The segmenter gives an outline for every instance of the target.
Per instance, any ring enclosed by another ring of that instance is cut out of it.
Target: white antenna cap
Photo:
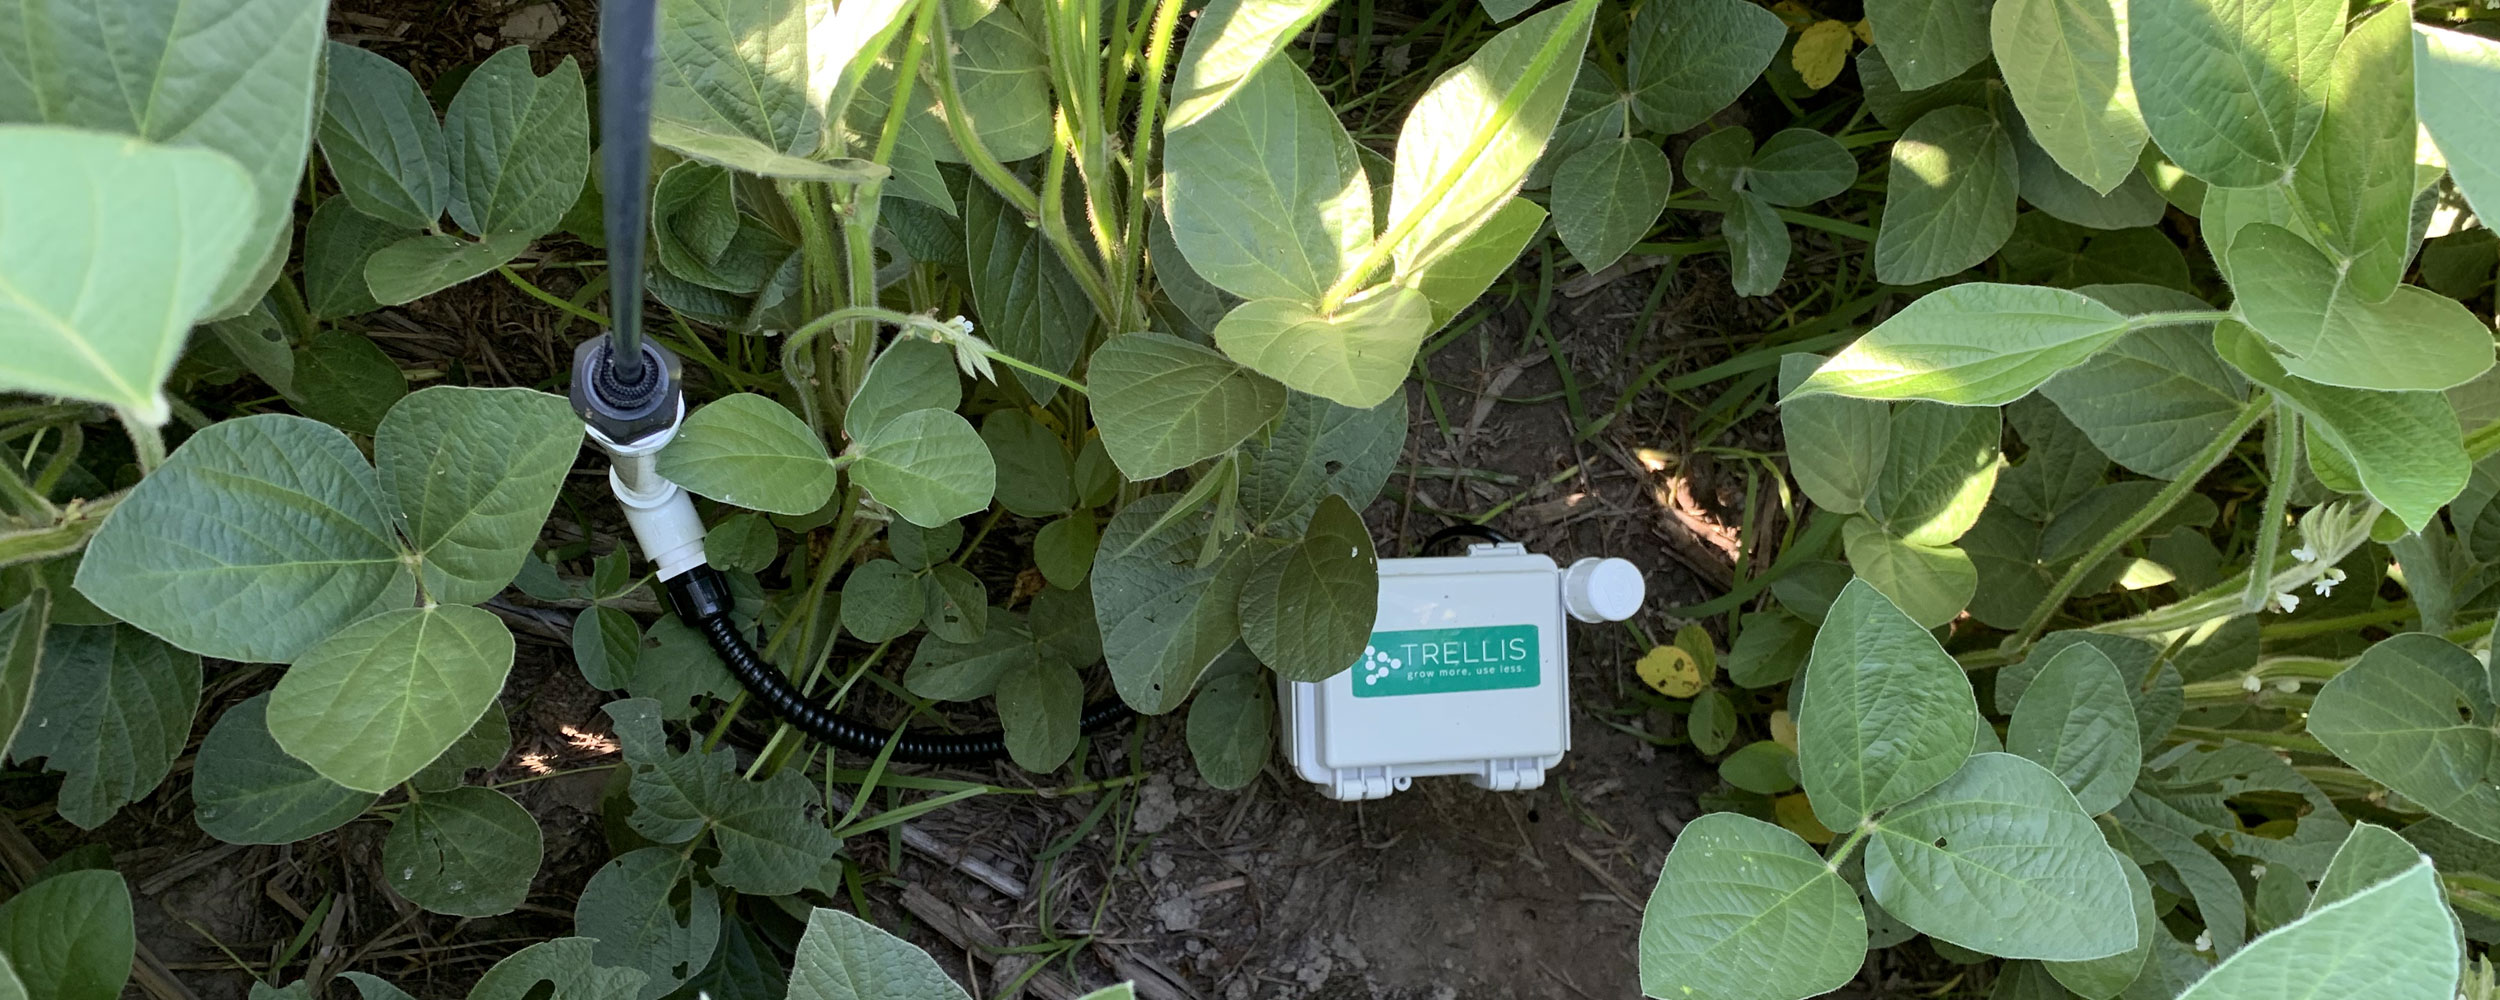
[[[1563,572],[1562,592],[1564,607],[1573,618],[1590,623],[1626,620],[1638,611],[1645,596],[1645,582],[1639,569],[1625,559],[1585,557],[1576,561]]]

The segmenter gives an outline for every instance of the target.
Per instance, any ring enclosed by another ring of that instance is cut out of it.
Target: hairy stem
[[[2251,566],[2272,566],[2277,555],[2293,477],[2296,473],[2292,464],[2300,446],[2299,419],[2287,408],[2277,407],[2270,443],[2267,495]],[[2242,612],[2254,612],[2265,607],[2270,597],[2270,576],[2251,573],[2242,595]]]
[[[2203,476],[2219,465],[2245,434],[2267,415],[2271,401],[2262,395],[2245,406],[2236,418],[2202,451],[2193,458],[2184,473],[2169,483],[2143,508],[2106,535],[2074,563],[2028,615],[2021,628],[2002,645],[2008,655],[2026,648],[2037,638],[2049,620],[2085,577],[2111,554],[2184,499]]]

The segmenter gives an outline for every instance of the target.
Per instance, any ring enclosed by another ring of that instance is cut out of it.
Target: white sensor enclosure
[[[1380,560],[1378,609],[1369,646],[1352,668],[1317,683],[1279,681],[1280,736],[1295,772],[1337,800],[1377,799],[1407,788],[1415,776],[1462,775],[1478,787],[1499,791],[1535,789],[1571,745],[1566,621],[1621,621],[1638,611],[1646,591],[1639,569],[1623,559],[1580,559],[1566,569],[1516,543],[1474,544],[1464,556]]]

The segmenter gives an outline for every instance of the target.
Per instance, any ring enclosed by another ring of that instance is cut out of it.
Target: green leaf
[[[444,122],[452,182],[447,211],[463,231],[484,235],[514,234],[533,238],[554,229],[576,199],[587,176],[590,151],[585,95],[580,70],[568,55],[543,79],[532,73],[528,50],[515,46],[500,50],[473,70],[447,108]]]
[[[1829,393],[1867,398],[1932,400],[1962,406],[1998,406],[2022,397],[2059,372],[2077,365],[2128,331],[2126,317],[2081,294],[2060,289],[1978,282],[1953,286],[1927,295],[1877,326],[1825,364],[1798,388],[1798,395]]]
[[[1482,295],[1492,282],[1511,267],[1529,241],[1541,232],[1547,216],[1546,209],[1525,198],[1515,197],[1501,207],[1463,243],[1408,277],[1407,284],[1428,299],[1430,310],[1428,330],[1438,330]]]
[[[654,118],[650,124],[653,143],[696,162],[764,177],[804,181],[855,184],[888,176],[891,170],[866,161],[851,159],[818,161],[782,153],[751,137],[717,133],[670,118]]]
[[[1208,4],[1192,27],[1174,77],[1165,134],[1171,138],[1223,107],[1329,6],[1324,0],[1217,0]]]
[[[2308,732],[2347,763],[2439,817],[2488,839],[2500,840],[2500,791],[2489,779],[2485,766],[2500,749],[2491,727],[2500,715],[2496,713],[2485,669],[2469,654],[2433,634],[2404,634],[2379,642],[2319,691],[2306,722]]]
[[[852,475],[870,497],[916,525],[932,527],[988,508],[997,482],[997,467],[980,435],[959,415],[949,410],[921,409],[893,418],[855,445]]]
[[[2323,247],[2347,262],[2341,278],[2351,293],[2370,303],[2386,299],[2402,281],[2412,252],[2411,219],[2415,188],[2414,46],[2409,10],[2385,16],[2376,11],[2363,15],[2335,52],[2325,95],[2325,109],[2315,138],[2293,172],[2291,189]],[[2432,103],[2465,97],[2458,94],[2435,97]]]
[[[824,135],[826,109],[817,103],[831,94],[810,90],[824,85],[812,76],[823,69],[838,72],[845,67],[819,65],[828,54],[811,43],[835,36],[838,15],[784,0],[671,0],[660,5],[657,72],[652,99],[654,141],[660,145],[698,158],[745,160],[766,168],[815,153]],[[873,26],[859,41],[879,40]]]
[[[2099,230],[2118,230],[2155,225],[2164,217],[2169,205],[2144,177],[2131,170],[2109,191],[2098,192],[2066,171],[2029,136],[2017,136],[2016,145],[2021,198],[2053,217],[2073,224]]]
[[[241,702],[221,715],[202,742],[196,758],[191,789],[197,825],[217,839],[231,844],[285,844],[306,840],[347,824],[375,802],[376,796],[341,787],[285,753],[269,734],[264,715],[269,695],[263,694]]]
[[[1874,492],[1866,498],[1866,513],[1895,537],[1914,544],[1945,545],[1960,537],[1976,520],[1994,486],[2000,463],[2001,417],[1993,409],[1914,402],[1895,407],[1890,423],[1886,458]]]
[[[1374,623],[1378,597],[1377,557],[1362,517],[1342,497],[1331,495],[1322,498],[1301,540],[1256,553],[1240,592],[1239,618],[1243,641],[1259,659],[1286,680],[1316,682],[1348,669],[1363,652]]]
[[[1975,699],[1961,669],[1924,630],[1864,581],[1853,581],[1841,591],[1814,642],[1805,675],[1798,725],[1801,778],[1819,821],[1830,830],[1852,830],[1867,817],[1914,798],[1953,775],[1968,752],[1978,716]]]
[[[404,304],[483,275],[517,258],[528,246],[532,236],[519,233],[493,233],[476,242],[448,233],[412,235],[374,251],[366,260],[362,277],[375,301],[384,305]]]
[[[2147,131],[2136,101],[2128,64],[2125,5],[2103,0],[2004,0],[1993,7],[1990,25],[1992,47],[2010,94],[2038,143],[2060,167],[2096,192],[2108,193],[2137,173],[2138,154],[2147,141]]]
[[[1812,625],[1783,610],[1773,609],[1746,614],[1726,659],[1726,674],[1732,683],[1745,688],[1761,688],[1789,681],[1809,658],[1815,630]]]
[[[0,905],[0,949],[28,996],[57,1000],[117,1000],[131,975],[136,945],[133,911],[128,886],[121,875],[111,870],[87,870],[61,874],[36,882]]]
[[[1723,751],[1733,737],[1736,722],[1733,704],[1726,694],[1714,688],[1706,691],[1693,700],[1687,719],[1689,735],[1696,749],[1707,755],[1715,755]]]
[[[576,616],[570,644],[582,677],[593,687],[604,690],[620,690],[628,685],[641,650],[641,632],[633,619],[623,611],[602,605],[594,605],[584,609]]]
[[[1957,105],[1926,112],[1893,143],[1883,222],[1876,239],[1875,262],[1879,280],[1889,284],[1914,284],[1949,275],[1973,266],[1995,253],[2012,233],[2018,181],[2018,161],[2012,139],[1993,117],[1975,108]]]
[[[1273,683],[1253,664],[1244,663],[1241,668],[1214,674],[1191,701],[1186,727],[1187,742],[1200,777],[1219,790],[1233,790],[1249,786],[1263,769],[1273,751],[1276,713]]]
[[[2461,947],[2441,895],[2440,882],[2428,861],[2418,861],[2404,873],[2310,913],[2291,924],[2263,936],[2224,961],[2180,995],[2180,1000],[2309,1000],[2313,998],[2365,996],[2390,1000],[2444,1000],[2454,994]]]
[[[2284,353],[2280,365],[2291,374],[2317,382],[2359,389],[2400,390],[2440,390],[2468,381],[2492,366],[2492,331],[2456,301],[2415,286],[2398,286],[2392,297],[2372,305],[2350,283],[2351,271],[2340,269],[2298,234],[2262,221],[2240,228],[2229,250],[2238,312],[2249,326]]]
[[[47,0],[0,24],[0,50],[18,54],[0,90],[0,121],[49,123],[130,135],[171,146],[199,147],[229,156],[248,178],[250,198],[220,180],[213,192],[200,181],[128,174],[145,149],[120,138],[88,137],[89,151],[4,151],[0,161],[15,169],[0,175],[0,188],[57,205],[110,203],[114,222],[137,231],[99,234],[96,245],[115,247],[119,274],[179,276],[167,301],[130,301],[135,288],[120,280],[88,286],[5,265],[0,270],[24,294],[64,294],[86,287],[113,289],[116,308],[167,323],[161,360],[169,366],[181,331],[203,306],[225,316],[250,308],[276,277],[254,265],[284,255],[312,135],[325,32],[323,7],[280,0],[204,0],[171,8],[128,0],[82,3]],[[37,242],[48,265],[73,268],[113,258],[48,239]],[[64,170],[94,185],[95,198],[56,186],[59,198],[28,182]],[[120,365],[156,360],[154,339],[100,351]],[[175,234],[165,231],[167,199],[194,212]],[[165,420],[163,405],[135,408],[152,424]],[[108,168],[103,150],[131,159],[132,163]],[[12,225],[11,237],[35,238],[35,229]],[[136,391],[152,393],[153,379]]]
[[[923,619],[932,635],[949,642],[968,643],[979,641],[986,631],[988,605],[986,593],[980,580],[961,566],[951,563],[939,563],[920,579],[924,603]]]
[[[1747,296],[1768,295],[1777,290],[1783,278],[1791,246],[1785,224],[1770,205],[1752,192],[1737,192],[1729,202],[1722,226],[1722,235],[1729,243],[1733,287],[1737,294]]]
[[[305,231],[303,290],[308,309],[317,317],[333,319],[355,316],[381,307],[366,281],[370,258],[383,248],[418,234],[414,231],[362,214],[344,198],[324,200],[314,211]],[[282,392],[289,386],[273,383]]]
[[[682,161],[662,172],[651,194],[653,249],[658,262],[672,274],[711,287],[722,287],[713,268],[722,258],[740,229],[733,176],[729,170],[700,162]]]
[[[2039,765],[2008,753],[1976,754],[1944,783],[1881,817],[1868,844],[1866,868],[1870,893],[1891,913],[1930,936],[1990,954],[2061,961],[2098,959],[2134,949],[2137,933],[2128,885],[2115,854],[2055,775]]]
[[[1141,498],[1119,511],[1105,530],[1092,577],[1091,591],[1106,661],[1123,701],[1144,714],[1161,714],[1179,706],[1200,677],[1241,634],[1237,606],[1252,560],[1224,552],[1205,565],[1197,560],[1211,517],[1190,513],[1149,539],[1146,531],[1176,504],[1175,494],[1157,494]]]
[[[374,444],[380,489],[397,503],[401,526],[421,559],[420,576],[429,598],[442,602],[479,603],[496,595],[517,575],[545,521],[580,442],[579,421],[562,397],[527,389],[485,389],[438,385],[403,398],[383,420]]]
[[[2161,327],[2136,331],[2120,337],[2084,363],[2059,374],[2042,385],[2039,393],[2051,401],[2102,453],[2133,472],[2161,479],[2173,479],[2190,471],[2190,462],[2236,417],[2246,396],[2246,381],[2214,352],[2211,339],[2193,327]],[[2143,286],[2094,286],[2085,290],[2125,313],[2202,307],[2202,303],[2184,294]]]
[[[595,944],[587,937],[564,937],[533,944],[499,961],[476,982],[467,1000],[607,1000],[637,994],[644,979],[642,972],[630,969],[599,967],[591,959]]]
[[[1990,6],[1985,0],[1874,0],[1866,5],[1866,15],[1891,74],[1903,90],[1921,90],[1947,82],[1990,56]]]
[[[1253,300],[1236,307],[1219,322],[1213,334],[1218,346],[1234,360],[1293,389],[1321,396],[1354,408],[1378,406],[1400,389],[1421,343],[1434,327],[1432,301],[1411,287],[1389,283],[1350,299],[1334,315],[1322,315],[1305,302],[1277,299]],[[1281,393],[1272,397],[1281,405]]]
[[[1690,130],[1733,102],[1768,67],[1788,33],[1777,14],[1744,0],[1695,0],[1691,2],[1642,6],[1632,22],[1625,61],[1629,76],[1633,111],[1647,131],[1669,134]]]
[[[1098,538],[1095,518],[1091,510],[1082,510],[1044,525],[1036,534],[1034,552],[1035,565],[1052,586],[1071,590],[1083,585],[1090,574],[1097,550]]]
[[[327,77],[318,135],[323,155],[347,200],[365,215],[411,230],[433,227],[440,221],[450,186],[445,136],[431,106],[410,72],[385,57],[335,41],[327,45]]]
[[[1599,271],[1615,262],[1650,230],[1665,205],[1672,183],[1672,166],[1654,142],[1626,137],[1596,142],[1563,161],[1553,175],[1553,210],[1557,235],[1583,270]]]
[[[338,977],[355,984],[360,1000],[414,1000],[410,995],[385,981],[368,974],[357,972],[342,972]]]
[[[2045,398],[2036,394],[2006,407],[2005,416],[2026,448],[2025,459],[2001,474],[1996,495],[2010,512],[2036,522],[2047,522],[2077,500],[2089,495],[2106,477],[2110,464],[2083,432],[2070,422]]]
[[[1593,0],[1578,0],[1526,19],[1486,41],[1470,58],[1438,76],[1411,110],[1401,127],[1388,231],[1400,235],[1394,247],[1395,274],[1407,279],[1457,247],[1516,194],[1553,130],[1572,85],[1597,7]],[[1317,380],[1280,377],[1285,382],[1359,408],[1377,404],[1387,392],[1338,394],[1313,388]],[[1412,349],[1395,352],[1400,376]],[[1226,344],[1227,352],[1241,358],[1244,352]],[[1251,363],[1264,371],[1285,366]]]
[[[293,384],[298,406],[303,414],[354,434],[372,436],[391,406],[407,393],[407,379],[395,362],[364,334],[343,328],[318,331],[292,356]]]
[[[1081,739],[1080,719],[1084,706],[1084,680],[1068,664],[1036,660],[1007,669],[998,677],[996,695],[1005,744],[1014,763],[1027,770],[1044,773],[1056,770],[1072,754]]]
[[[953,411],[961,402],[961,387],[950,347],[920,338],[897,339],[878,354],[870,366],[858,393],[853,397],[844,415],[844,434],[855,440],[867,437],[895,417],[914,410],[933,408]]]
[[[1795,389],[1821,365],[1823,359],[1809,354],[1783,355],[1780,372],[1780,421],[1789,452],[1790,470],[1814,505],[1835,514],[1857,513],[1875,489],[1887,455],[1891,417],[1889,404],[1832,395],[1794,396]]]
[[[839,478],[822,442],[790,410],[768,397],[749,392],[722,397],[687,416],[674,440],[657,456],[659,473],[696,494],[734,506],[792,516],[808,514],[823,506],[831,497]]]
[[[1109,454],[1127,479],[1144,482],[1229,450],[1276,417],[1287,400],[1282,387],[1204,347],[1165,334],[1141,333],[1115,337],[1096,350],[1088,366],[1088,398]],[[1263,303],[1247,303],[1225,318],[1228,326],[1245,311]]]
[[[1720,762],[1719,774],[1730,786],[1763,795],[1779,795],[1792,790],[1798,785],[1791,771],[1796,754],[1778,742],[1767,740],[1761,740],[1745,745]]]
[[[2127,26],[2131,78],[2151,137],[2178,167],[2220,188],[2254,187],[2286,178],[2318,130],[2346,6],[2339,0],[2192,0],[2178,3],[2148,3],[2132,10]]]
[[[345,434],[305,418],[271,414],[221,421],[195,434],[123,501],[91,542],[77,577],[77,590],[105,610],[194,653],[244,662],[285,662],[348,622],[385,607],[403,606],[413,600],[413,578],[390,535],[372,470]]]
[[[58,813],[82,829],[95,830],[124,806],[145,797],[159,785],[187,743],[191,720],[200,699],[201,675],[198,657],[172,648],[136,628],[117,626],[57,626],[44,631],[41,672],[37,674],[22,724],[8,750],[12,760],[46,759],[47,768],[67,775],[58,795]]]
[[[760,572],[770,566],[779,553],[779,542],[771,522],[763,514],[734,514],[716,521],[705,533],[705,549],[707,564],[716,569],[731,571]]]
[[[490,703],[489,709],[467,732],[410,780],[419,793],[437,792],[460,786],[472,770],[493,768],[501,764],[511,747],[511,723],[502,702]]]
[[[2160,229],[2148,228],[2098,232],[2068,223],[2038,210],[2017,215],[2014,232],[2000,251],[2001,276],[2011,280],[2070,288],[2131,283],[2182,289],[2191,287],[2186,256]]]
[[[736,778],[734,752],[727,748],[704,752],[699,745],[682,754],[669,749],[655,700],[636,698],[609,703],[605,709],[617,723],[617,736],[632,774],[629,793],[635,808],[628,821],[635,832],[664,844],[684,843],[708,829],[721,858],[711,869],[712,879],[727,889],[755,895],[786,895],[804,888],[837,846],[818,811],[823,804],[808,780],[795,769],[781,770],[762,782]]]
[[[1618,83],[1614,72],[1598,62],[1584,59],[1553,135],[1522,186],[1531,190],[1550,187],[1554,171],[1560,163],[1593,143],[1625,135],[1630,119],[1631,95]],[[1376,179],[1384,173],[1377,168],[1387,166],[1387,173],[1394,173],[1393,163],[1366,164],[1369,171]]]
[[[1273,298],[1314,301],[1359,261],[1374,236],[1371,194],[1352,139],[1309,77],[1290,60],[1271,59],[1259,70],[1231,86],[1229,96],[1193,118],[1193,124],[1168,129],[1165,162],[1166,205],[1173,238],[1194,272],[1219,288],[1246,299]],[[1258,15],[1307,19],[1319,5],[1251,3]],[[1210,70],[1194,29],[1190,48],[1204,72]],[[1224,63],[1249,58],[1250,53],[1227,54]],[[1226,28],[1250,19],[1236,14]]]
[[[2363,892],[2374,885],[2399,876],[2421,862],[2423,854],[2394,831],[2371,823],[2355,823],[2351,832],[2335,854],[2303,912],[2311,913]]]
[[[2488,126],[2500,112],[2500,42],[2426,24],[2414,28],[2414,88],[2417,95],[2416,114],[2448,165],[2450,176],[2480,217],[2493,217],[2500,212],[2500,138]],[[2422,94],[2434,95],[2432,100],[2417,100]]]
[[[25,718],[40,678],[46,633],[51,621],[55,590],[38,589],[0,615],[0,751],[13,741]],[[56,593],[73,598],[76,593],[65,588]]]
[[[1810,129],[1790,128],[1773,134],[1752,156],[1741,178],[1746,189],[1768,204],[1779,206],[1802,206],[1829,199],[1848,189],[1858,176],[1858,164],[1847,148],[1828,135]]]
[[[2353,460],[2362,485],[2415,531],[2428,524],[2440,507],[2459,495],[2473,473],[2453,411],[2439,394],[2425,391],[2389,392],[2351,389],[2317,383],[2288,374],[2243,325],[2229,322],[2218,324],[2213,338],[2221,356],[2304,418],[2306,428]]]
[[[878,559],[861,564],[846,577],[842,590],[842,624],[856,637],[871,644],[901,637],[921,622],[925,607],[917,579],[892,560]]]
[[[1377,498],[1404,446],[1409,412],[1402,393],[1370,409],[1356,409],[1303,393],[1290,393],[1280,419],[1269,434],[1245,443],[1239,497],[1243,511],[1256,521],[1300,527],[1326,494],[1341,497],[1358,510]]]
[[[1065,376],[1081,357],[1095,316],[1082,288],[1041,234],[984,183],[973,183],[967,192],[964,219],[969,284],[982,335],[1008,355]],[[1019,370],[1014,378],[1037,403],[1047,404],[1059,389],[1055,382]]]
[[[1899,540],[1862,518],[1851,518],[1843,524],[1844,544],[1852,569],[1921,627],[1937,627],[1951,620],[1970,604],[1979,580],[1970,555],[1951,545],[1927,545]]]
[[[690,979],[709,962],[721,938],[722,908],[716,889],[694,880],[695,868],[689,857],[666,847],[647,847],[617,856],[595,872],[582,891],[574,911],[578,933],[594,940],[590,960],[606,967],[639,970],[646,978],[636,996],[641,1000],[656,1000]]]
[[[0,241],[0,279],[11,291],[0,303],[0,327],[15,331],[8,361],[0,362],[0,388],[95,401],[124,410],[151,426],[164,423],[171,411],[161,388],[179,354],[185,333],[213,307],[229,269],[249,271],[251,262],[238,259],[252,233],[255,207],[252,180],[237,162],[212,150],[160,146],[119,136],[52,127],[6,125],[0,133],[0,207],[13,221]],[[0,85],[0,112],[13,103],[5,85]],[[109,213],[83,209],[108,203]]]
[[[2006,736],[2006,750],[2047,767],[2072,791],[2084,813],[2096,815],[2114,808],[2134,785],[2142,762],[2138,728],[2126,683],[2108,657],[2089,645],[2072,645],[2053,656],[2025,690],[2010,721]]]
[[[2156,938],[2169,939],[2154,909],[2150,884],[2140,867],[2123,853],[2112,852],[2127,879],[2131,904],[2135,913],[2136,945],[2132,950],[2102,958],[2070,962],[2052,961],[2043,964],[2051,976],[2067,989],[2089,1000],[2108,1000],[2124,991],[2140,977],[2156,946]]]
[[[1015,8],[1007,8],[958,31],[955,41],[961,51],[956,63],[963,106],[954,112],[971,116],[975,131],[993,156],[1006,163],[1038,155],[1049,147],[1051,124],[1051,69],[1033,30]]]
[[[543,837],[535,819],[508,795],[490,788],[470,786],[414,797],[394,820],[380,860],[395,893],[427,910],[457,916],[480,917],[510,912],[523,902],[543,857]]]
[[[813,911],[794,954],[787,1000],[967,1000],[967,994],[950,980],[925,952],[858,918],[837,910],[820,908]]]
[[[384,612],[350,625],[305,651],[272,691],[267,720],[270,733],[287,752],[344,787],[378,793],[413,776],[469,730],[499,694],[514,657],[514,641],[508,629],[490,612],[462,605],[437,605]]]
[[[1070,456],[1059,437],[1022,410],[999,409],[983,417],[980,433],[998,468],[997,491],[999,503],[1016,515],[1043,519],[1070,511],[1076,501]]]
[[[1868,941],[1866,916],[1850,886],[1797,835],[1777,826],[1732,812],[1716,812],[1691,821],[1677,837],[1643,913],[1639,950],[1640,984],[1645,995],[1700,1000],[1791,1000],[1830,992],[1849,983],[1865,961]]]

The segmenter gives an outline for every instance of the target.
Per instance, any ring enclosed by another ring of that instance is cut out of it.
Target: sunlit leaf
[[[413,797],[394,820],[380,861],[394,893],[430,911],[458,916],[481,917],[510,912],[524,901],[543,857],[543,836],[535,819],[507,794],[487,787],[469,786]]]
[[[2446,1000],[2453,995],[2460,947],[2441,895],[2439,880],[2428,861],[2419,861],[2404,873],[2310,913],[2291,924],[2263,936],[2223,962],[2180,995],[2180,1000],[2310,1000],[2316,998],[2365,996],[2390,1000]]]
[[[343,629],[308,649],[285,674],[271,696],[266,718],[270,733],[287,752],[344,787],[379,793],[413,776],[469,731],[499,694],[516,649],[511,633],[493,613],[463,605],[435,605],[382,612]]]
[[[1309,77],[1290,60],[1267,60],[1264,68],[1229,86],[1230,95],[1196,115],[1187,127],[1168,127],[1164,157],[1165,201],[1173,239],[1195,273],[1231,294],[1248,299],[1279,298],[1315,301],[1361,258],[1374,236],[1372,196],[1352,139]],[[1321,5],[1252,3],[1229,4],[1237,12],[1228,28],[1251,16],[1301,19],[1317,13]],[[1220,58],[1204,54],[1194,30],[1190,50],[1203,65]],[[1220,61],[1247,60],[1253,53],[1224,53]]]
[[[1969,283],[1930,293],[1865,334],[1829,361],[1798,388],[1797,395],[1831,393],[1868,398],[1919,398],[1965,406],[1996,406],[2020,398],[2057,373],[2077,365],[2127,331],[2127,319],[2113,309],[2075,292],[2029,286]]]
[[[2138,173],[2135,166],[2148,134],[2132,88],[2126,45],[2128,5],[2124,0],[2006,0],[1995,5],[1989,18],[1992,47],[2010,93],[2038,143],[2058,165],[2093,190],[2106,194]]]
[[[2281,366],[2291,374],[2311,381],[2359,389],[2394,390],[2442,390],[2469,380],[2493,366],[2491,329],[2456,301],[2415,286],[2398,286],[2391,298],[2372,304],[2351,284],[2352,277],[2294,231],[2258,221],[2240,228],[2228,250],[2240,317],[2281,352]]]
[[[2304,427],[2353,460],[2361,486],[2415,530],[2429,523],[2439,508],[2459,495],[2472,474],[2454,412],[2439,394],[2425,391],[2392,392],[2355,389],[2317,383],[2289,374],[2246,327],[2228,321],[2217,326],[2213,339],[2223,358],[2304,418]]]
[[[2293,171],[2291,188],[2322,245],[2347,262],[2341,277],[2348,292],[2370,303],[2386,299],[2403,279],[2412,249],[2411,223],[2417,137],[2411,19],[2407,11],[2383,7],[2361,17],[2336,50],[2326,88],[2324,112],[2316,137]],[[2433,94],[2428,103],[2468,99],[2468,94]]]
[[[1945,276],[1975,265],[1996,252],[2013,230],[2019,166],[2011,138],[1993,117],[1975,108],[1955,104],[1926,113],[1891,146],[1891,165],[1882,224],[1876,240],[1875,263],[1879,279],[1890,284],[1911,284]]]
[[[659,473],[694,493],[735,506],[793,516],[808,514],[823,506],[832,494],[839,478],[822,442],[782,404],[760,394],[740,393],[722,397],[688,414],[675,438],[658,455]]]
[[[1936,627],[1953,619],[1971,602],[1979,579],[1970,555],[1954,545],[1921,544],[1895,538],[1864,518],[1852,518],[1843,525],[1844,544],[1852,570],[1900,608],[1909,618],[1923,627]]]
[[[1097,349],[1086,367],[1086,391],[1102,433],[1102,443],[1125,476],[1133,480],[1148,480],[1229,450],[1272,420],[1285,404],[1284,388],[1197,344],[1161,333],[1135,333],[1114,338]],[[1235,316],[1259,303],[1249,303],[1234,311]]]
[[[2010,754],[1984,753],[1971,756],[1948,780],[1882,816],[1867,847],[1866,873],[1870,892],[1891,913],[1928,935],[1990,954],[2068,962],[2101,958],[2133,950],[2138,936],[2129,887],[2115,854],[2057,777],[2038,764]]]
[[[1644,910],[1639,949],[1642,989],[1646,996],[1716,1000],[1790,1000],[1823,994],[1849,983],[1865,960],[1868,941],[1866,917],[1851,887],[1797,835],[1774,825],[1732,812],[1716,812],[1692,820],[1677,837]]]
[[[1288,387],[1357,408],[1375,407],[1399,390],[1425,337],[1433,330],[1433,305],[1422,293],[1391,283],[1352,298],[1332,315],[1322,315],[1305,302],[1280,299],[1253,300],[1234,308],[1217,326],[1213,334],[1219,347],[1234,360]]]
[[[996,485],[997,466],[978,433],[961,416],[949,410],[920,409],[896,417],[856,444],[852,475],[869,496],[914,524],[930,527],[988,508]]]
[[[2484,218],[2500,211],[2500,138],[2488,126],[2500,112],[2500,41],[2426,25],[2415,25],[2414,88],[2417,96],[2416,111],[2445,161],[2457,187]]]
[[[2340,0],[2186,0],[2132,5],[2126,27],[2131,77],[2150,136],[2179,168],[2218,187],[2253,187],[2286,178],[2317,132],[2323,111],[2334,53],[2343,32],[2344,3]]]

